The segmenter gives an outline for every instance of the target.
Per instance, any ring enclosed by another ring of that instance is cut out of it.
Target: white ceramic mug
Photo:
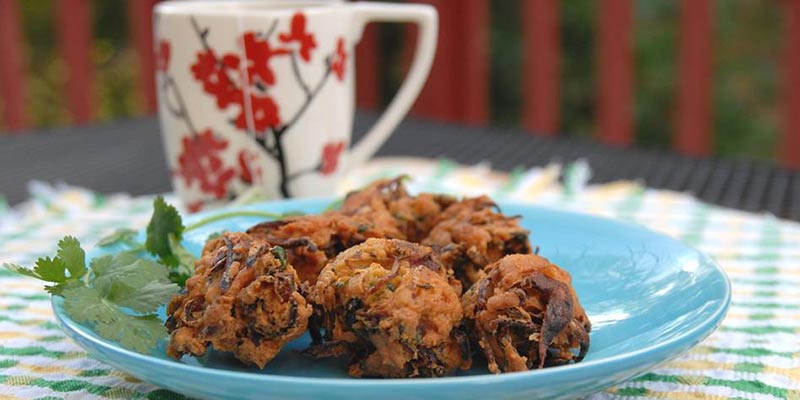
[[[180,1],[160,3],[155,9],[155,43],[160,121],[168,160],[177,194],[193,212],[209,205],[224,204],[250,188],[259,188],[267,197],[316,196],[331,195],[342,172],[367,160],[388,137],[407,112],[425,82],[435,54],[437,31],[436,9],[425,5],[357,2],[260,0],[256,1]],[[416,55],[405,81],[382,116],[362,140],[350,149],[354,110],[354,47],[361,37],[365,25],[372,21],[409,22],[419,25]]]

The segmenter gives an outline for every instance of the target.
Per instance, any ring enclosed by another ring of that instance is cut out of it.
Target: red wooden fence
[[[92,117],[93,81],[93,67],[91,59],[91,24],[89,0],[56,0],[55,4],[56,26],[56,35],[61,57],[64,61],[66,66],[65,89],[66,104],[74,123],[82,124],[90,121]]]
[[[2,98],[3,120],[10,131],[14,131],[27,128],[29,119],[26,107],[28,95],[27,90],[27,60],[21,28],[19,4],[17,0],[0,0],[0,54],[4,60],[0,64],[0,94]]]
[[[439,12],[439,38],[436,57],[427,82],[412,110],[413,115],[474,124],[486,124],[489,118],[489,45],[489,0],[454,1],[450,0],[426,0],[421,2],[435,6]],[[411,27],[407,30],[406,49],[412,49],[416,40],[416,29]],[[405,58],[409,60],[411,55],[407,54]]]
[[[713,46],[712,16],[713,0],[680,0],[680,40],[678,48],[678,87],[675,122],[674,148],[680,152],[695,155],[707,155],[711,153],[713,140],[712,91],[713,78],[712,74]]]
[[[490,0],[423,0],[439,9],[440,35],[438,52],[427,83],[412,110],[413,115],[482,125],[489,121],[489,74]],[[713,0],[680,0],[677,82],[673,145],[676,150],[686,154],[705,155],[711,153],[713,140],[712,86],[713,66]],[[596,134],[601,141],[617,145],[630,145],[634,139],[634,63],[632,43],[634,2],[630,0],[600,0],[596,22],[597,96]],[[559,26],[560,2],[556,0],[522,0],[520,14],[523,21],[523,125],[533,133],[552,135],[559,131],[561,48]],[[91,26],[89,0],[55,0],[55,23],[59,53],[67,69],[63,97],[74,122],[83,123],[92,119],[92,95]],[[20,21],[19,0],[0,0],[0,85],[3,124],[12,132],[30,125],[27,107],[27,59]],[[784,47],[782,75],[783,138],[779,153],[784,164],[800,168],[800,0],[783,0]],[[127,0],[132,44],[139,56],[142,94],[148,111],[156,110],[153,66],[151,9],[158,0]],[[375,110],[381,104],[380,79],[383,66],[380,57],[380,38],[376,27],[370,25],[357,49],[357,105]],[[406,38],[407,53],[413,47],[415,29],[408,28]]]
[[[139,60],[141,83],[141,87],[144,97],[147,111],[152,113],[157,110],[155,85],[155,74],[153,36],[152,9],[159,0],[134,0],[128,2],[128,9],[133,46],[136,50]]]
[[[785,8],[784,12],[785,30],[784,38],[783,67],[784,81],[782,86],[783,92],[783,105],[784,125],[783,130],[784,136],[781,148],[780,155],[784,164],[791,167],[800,168],[800,1],[794,0],[785,0],[783,4]]]
[[[631,0],[602,0],[600,4],[597,26],[597,74],[598,90],[597,121],[597,136],[604,142],[619,145],[630,145],[633,140],[633,54],[631,45],[632,17],[633,10]]]
[[[522,108],[523,126],[532,132],[547,135],[556,135],[559,129],[560,101],[560,56],[559,13],[558,0],[529,0],[522,3],[521,13],[523,20],[523,70],[527,72],[522,77],[524,95]]]

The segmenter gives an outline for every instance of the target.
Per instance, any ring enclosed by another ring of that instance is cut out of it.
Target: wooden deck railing
[[[92,120],[93,68],[91,60],[91,45],[92,41],[90,11],[89,2],[85,0],[55,0],[56,27],[55,32],[60,56],[66,65],[66,73],[64,98],[68,109],[74,123],[82,124]]]
[[[22,33],[19,5],[17,1],[0,0],[0,54],[3,54],[3,60],[0,64],[0,93],[2,97],[3,115],[5,123],[11,131],[22,129],[28,126],[30,119],[27,110],[28,91],[26,86],[27,78],[27,58]]]
[[[489,53],[490,21],[489,0],[423,0],[439,9],[440,17],[439,50],[427,83],[412,111],[414,115],[472,124],[486,124],[489,120]],[[678,152],[695,155],[709,155],[713,146],[713,20],[714,2],[710,0],[680,0],[679,37],[677,55],[677,89],[673,120],[673,148]],[[634,140],[634,108],[633,5],[633,0],[602,0],[598,3],[596,54],[597,93],[596,138],[607,143],[628,147]],[[522,0],[520,13],[523,29],[522,123],[532,134],[555,135],[559,130],[561,44],[558,0]],[[69,75],[62,97],[74,122],[83,123],[92,120],[92,66],[90,60],[91,31],[89,0],[55,0],[55,29],[60,54]],[[3,107],[2,120],[11,132],[29,127],[26,55],[21,31],[19,0],[0,0],[0,89]],[[800,167],[800,1],[784,0],[778,3],[783,17],[783,52],[780,75],[782,126],[778,157],[787,166]],[[148,112],[156,110],[153,71],[151,9],[158,0],[127,0],[132,44],[138,53],[142,78],[140,87]],[[368,27],[357,53],[357,103],[364,108],[378,108],[381,97],[379,82],[383,64],[380,58],[380,39],[375,27]],[[406,43],[413,42],[414,28],[408,28]]]

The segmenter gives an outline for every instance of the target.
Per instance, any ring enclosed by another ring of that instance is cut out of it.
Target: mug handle
[[[356,42],[360,41],[364,29],[367,24],[374,21],[389,22],[409,22],[417,24],[419,28],[414,59],[405,79],[388,107],[369,131],[350,151],[348,167],[361,164],[368,160],[388,138],[394,129],[404,117],[416,99],[428,76],[435,55],[437,43],[438,21],[436,8],[428,5],[414,4],[395,4],[360,2],[351,4],[354,9],[354,25]]]

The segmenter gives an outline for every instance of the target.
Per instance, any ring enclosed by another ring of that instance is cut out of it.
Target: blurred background
[[[441,23],[440,48],[429,82],[412,114],[417,117],[474,124],[522,126],[535,133],[594,137],[610,143],[679,151],[699,155],[711,154],[781,161],[789,166],[799,162],[785,156],[783,136],[789,130],[781,113],[784,96],[783,58],[792,1],[746,0],[685,1],[663,0],[571,0],[442,0],[426,2],[439,7]],[[154,112],[152,60],[142,49],[151,48],[149,14],[154,0],[0,0],[0,53],[6,61],[1,64],[0,135],[23,129],[116,120],[148,115]],[[370,26],[357,53],[359,108],[373,111],[385,106],[403,77],[415,31],[403,25]]]

